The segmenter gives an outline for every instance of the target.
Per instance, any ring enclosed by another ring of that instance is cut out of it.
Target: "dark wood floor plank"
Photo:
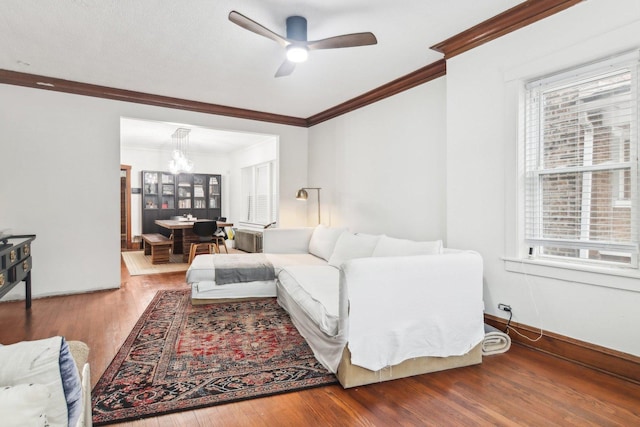
[[[466,367],[461,369],[452,376],[442,373],[438,373],[413,377],[413,391],[418,395],[427,393],[430,405],[426,412],[431,412],[430,419],[441,425],[450,425],[457,424],[462,426],[483,425],[498,425],[505,426],[516,425],[514,421],[506,415],[497,404],[486,405],[488,384],[482,382],[471,394],[472,398],[468,399],[462,391],[469,389],[468,383],[475,383],[478,379],[471,374],[480,368],[476,367]],[[447,408],[444,411],[438,408]]]
[[[624,420],[630,417],[640,417],[640,387],[626,381],[619,390],[614,386],[615,382],[609,382],[615,377],[595,371],[589,371],[589,383],[585,385],[584,369],[580,366],[558,358],[551,358],[551,363],[547,360],[543,360],[542,354],[538,353],[526,365],[522,360],[514,359],[512,363],[513,368],[507,370],[507,375],[513,376],[518,375],[522,377],[518,384],[522,389],[531,395],[544,396],[544,401],[550,405],[557,404],[558,400],[565,400],[575,402],[570,406],[562,408],[563,412],[568,412],[566,419],[590,420],[593,425],[606,425],[612,422],[624,424]],[[556,379],[554,373],[560,370],[564,373],[561,379]],[[522,351],[521,347],[517,348]]]
[[[531,395],[526,387],[520,383],[513,385],[503,371],[492,372],[492,381],[488,382],[484,380],[489,372],[476,369],[469,369],[465,379],[456,383],[452,392],[456,399],[470,411],[482,413],[489,417],[496,418],[501,417],[504,423],[514,423],[519,426],[525,424],[532,425],[559,426],[564,424],[561,420],[566,414],[561,406],[553,409],[557,415],[555,420],[548,420],[545,415],[547,407],[542,393],[538,395]],[[511,392],[514,388],[518,390],[518,394]],[[438,379],[445,378],[442,374]]]
[[[304,400],[306,411],[312,414],[311,420],[316,420],[323,425],[339,426],[347,424],[356,427],[368,427],[375,426],[372,414],[357,401],[352,399],[344,399],[345,392],[350,393],[356,393],[356,388],[346,391],[339,385],[310,390],[310,398]]]
[[[515,344],[507,354],[486,357],[481,365],[446,371],[345,390],[338,385],[323,387],[118,424],[131,427],[288,426],[311,425],[334,426],[487,426],[538,426],[640,425],[640,386]],[[121,289],[66,296],[35,299],[31,311],[25,310],[23,301],[0,303],[0,343],[6,344],[58,335],[85,342],[91,347],[90,358],[93,386],[97,382],[158,290],[187,288],[184,272],[131,277],[122,263]]]

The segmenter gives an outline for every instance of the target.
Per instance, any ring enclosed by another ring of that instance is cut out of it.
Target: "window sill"
[[[640,273],[637,269],[601,267],[578,265],[543,260],[531,259],[525,259],[510,257],[503,257],[506,271],[535,276],[544,277],[572,282],[582,283],[591,285],[637,292],[640,292]]]

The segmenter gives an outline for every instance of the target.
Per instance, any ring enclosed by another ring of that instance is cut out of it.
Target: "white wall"
[[[422,239],[445,239],[446,199],[445,189],[446,139],[445,122],[446,78],[440,78],[389,98],[312,127],[309,136],[309,187],[321,187],[321,215],[323,224],[346,225],[354,232],[381,233],[396,237]],[[317,224],[316,192],[309,192],[307,224]]]
[[[0,229],[10,228],[16,233],[36,233],[37,238],[33,245],[33,295],[37,297],[120,287],[119,215],[120,118],[124,116],[150,120],[190,123],[196,126],[278,135],[280,154],[280,194],[295,194],[296,189],[307,180],[307,129],[295,127],[74,95],[8,85],[0,85],[0,161],[0,195],[3,201],[0,219]],[[304,225],[305,208],[295,204],[294,198],[285,197],[280,200],[280,226]],[[10,292],[4,299],[24,298],[24,285]]]
[[[131,173],[131,188],[142,188],[141,177],[141,171],[145,170],[158,171],[168,171],[168,160],[172,154],[170,150],[146,149],[129,147],[121,149],[121,164],[132,166]],[[230,156],[226,155],[194,152],[190,151],[190,157],[194,162],[194,168],[193,173],[210,174],[220,174],[222,182],[222,216],[228,216],[230,199],[229,183],[230,163],[229,165]],[[132,236],[142,235],[142,223],[141,219],[142,211],[142,194],[132,194],[131,218]]]
[[[636,0],[589,0],[544,20],[448,60],[447,69],[447,235],[450,246],[475,249],[483,255],[485,268],[485,286],[484,295],[486,312],[504,317],[504,313],[497,310],[497,303],[511,304],[514,312],[514,320],[574,338],[640,356],[640,309],[640,282],[615,276],[601,276],[597,285],[579,283],[580,273],[568,271],[564,280],[507,272],[502,257],[516,255],[517,225],[517,182],[518,104],[519,88],[523,80],[608,56],[640,45],[640,3]],[[615,289],[616,285],[636,290]],[[525,266],[530,273],[533,267]]]

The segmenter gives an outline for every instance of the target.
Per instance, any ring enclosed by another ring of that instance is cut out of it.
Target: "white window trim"
[[[573,264],[565,261],[557,262],[549,260],[508,257],[503,257],[504,265],[506,271],[528,275],[549,278],[566,281],[608,288],[627,290],[628,291],[640,292],[640,286],[637,284],[640,279],[640,270],[632,268],[617,268],[600,266],[586,265],[577,263]]]
[[[504,248],[506,255],[500,258],[503,262],[505,271],[517,274],[522,274],[588,285],[636,292],[640,292],[638,281],[640,277],[640,270],[630,267],[594,266],[528,258],[529,246],[524,242],[525,230],[523,213],[525,208],[524,191],[525,181],[523,172],[524,168],[524,106],[525,94],[524,83],[539,75],[550,72],[548,62],[563,63],[569,68],[574,63],[584,62],[584,58],[574,55],[575,51],[562,50],[555,54],[552,59],[546,58],[517,66],[504,72],[505,96],[505,120],[511,124],[505,134],[517,140],[519,144],[508,144],[505,148],[505,159],[512,159],[506,162],[505,173],[505,232]]]
[[[519,135],[517,147],[518,165],[516,172],[518,176],[518,186],[517,191],[518,207],[517,211],[518,225],[519,257],[524,260],[531,261],[531,246],[553,242],[547,239],[526,238],[524,215],[525,211],[525,187],[527,182],[525,176],[524,153],[526,146],[524,125],[526,112],[524,107],[528,88],[539,86],[543,82],[552,82],[563,81],[569,76],[583,77],[600,74],[602,69],[602,63],[607,60],[599,60],[591,64],[576,67],[568,71],[554,73],[549,77],[537,79],[537,84],[526,83],[526,89],[523,80],[518,81],[520,85],[518,109],[519,118],[518,122]],[[610,269],[615,273],[620,265],[614,262],[601,261],[591,262],[593,261],[582,262],[578,259],[542,257],[535,257],[535,261],[545,264],[550,263],[555,266],[565,264],[570,270],[581,269],[590,270],[592,266],[597,269],[601,268]],[[556,174],[565,171],[593,171],[629,168],[622,160],[619,164],[573,166],[569,168],[558,168],[542,171],[536,171],[536,176],[548,173]],[[632,60],[638,61],[638,51],[634,50],[608,60],[608,67],[616,67],[621,63],[627,63]],[[613,244],[609,250],[627,251],[637,253],[637,244],[623,245]],[[636,255],[632,255],[631,264],[622,266],[626,270],[638,271],[638,260]],[[620,201],[623,202],[615,207],[627,206],[631,208],[631,201]],[[637,162],[632,162],[632,169],[637,167]]]

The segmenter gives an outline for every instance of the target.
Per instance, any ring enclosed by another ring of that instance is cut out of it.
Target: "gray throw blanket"
[[[214,257],[215,281],[217,285],[258,281],[266,281],[275,279],[275,272],[273,266],[264,254],[257,253],[255,254],[226,254]]]

